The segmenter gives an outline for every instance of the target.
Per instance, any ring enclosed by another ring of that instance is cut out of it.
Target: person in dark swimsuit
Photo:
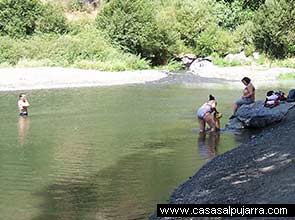
[[[247,77],[245,77],[240,81],[246,86],[243,92],[243,97],[242,95],[241,99],[240,99],[236,101],[233,107],[233,115],[229,118],[233,118],[235,115],[235,114],[239,107],[245,104],[250,104],[255,102],[255,88],[251,82],[251,79]]]

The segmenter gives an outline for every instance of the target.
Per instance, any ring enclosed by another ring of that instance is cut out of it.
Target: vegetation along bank
[[[295,2],[290,0],[268,0],[264,1],[228,0],[165,0],[146,1],[142,0],[65,0],[61,1],[53,0],[0,0],[0,67],[16,66],[21,67],[51,66],[72,67],[110,71],[133,70],[156,68],[163,68],[171,70],[182,68],[182,65],[175,61],[175,57],[191,53],[201,57],[210,56],[217,65],[246,65],[251,63],[224,62],[223,57],[230,53],[238,53],[242,50],[250,57],[254,51],[260,52],[261,56],[256,62],[260,64],[270,63],[274,65],[294,67],[295,63],[292,58],[294,53],[295,19],[294,14]]]

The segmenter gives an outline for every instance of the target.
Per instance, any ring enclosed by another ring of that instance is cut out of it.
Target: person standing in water
[[[210,95],[209,96],[209,100],[205,103],[197,110],[196,115],[198,119],[200,128],[200,133],[205,131],[206,123],[209,125],[210,129],[211,133],[212,132],[216,131],[217,127],[219,130],[219,118],[222,116],[218,117],[218,118],[211,114],[219,111],[216,110],[217,103],[214,96]]]
[[[19,111],[19,115],[22,116],[28,116],[28,108],[30,105],[25,94],[20,94],[19,97],[18,105]]]
[[[237,100],[234,105],[233,108],[233,115],[229,118],[231,119],[235,117],[235,114],[239,107],[245,104],[250,104],[255,102],[255,88],[251,82],[251,79],[247,77],[245,77],[240,81],[246,86],[243,91],[243,95],[242,95],[241,99]]]

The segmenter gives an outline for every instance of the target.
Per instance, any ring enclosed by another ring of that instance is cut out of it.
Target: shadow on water
[[[153,204],[154,206],[165,198],[177,184],[173,181],[167,183],[165,177],[167,174],[172,175],[178,175],[179,170],[177,161],[171,166],[164,168],[163,167],[167,166],[164,156],[158,155],[157,150],[149,154],[143,153],[135,154],[124,157],[115,164],[100,171],[95,174],[83,177],[78,175],[52,184],[40,192],[34,195],[42,198],[43,203],[40,208],[41,214],[32,219],[33,220],[63,219],[64,220],[96,220],[119,219],[117,220],[147,219],[149,214],[155,209],[150,205]],[[141,163],[133,164],[134,159],[143,161]],[[148,209],[146,207],[152,208]]]
[[[218,132],[199,135],[197,139],[198,151],[195,149],[194,155],[190,158],[181,155],[182,149],[175,149],[172,142],[184,142],[179,139],[169,141],[157,142],[148,142],[143,144],[145,150],[139,153],[132,154],[121,158],[117,163],[103,169],[93,174],[87,174],[79,173],[75,176],[57,180],[42,191],[35,194],[35,196],[40,197],[43,202],[38,210],[42,213],[31,220],[45,220],[52,219],[75,220],[98,220],[107,219],[118,220],[147,219],[150,214],[154,211],[157,203],[162,203],[166,202],[170,194],[178,185],[186,180],[194,172],[188,173],[182,171],[188,168],[183,166],[186,160],[199,160],[197,155],[206,160],[212,159],[216,155],[225,150],[219,148],[226,134],[221,134]],[[174,161],[167,161],[167,157],[175,157]],[[199,169],[205,162],[201,162],[196,169]],[[178,159],[174,156],[178,154]],[[184,173],[182,177],[179,173]],[[249,138],[248,135],[243,138]]]

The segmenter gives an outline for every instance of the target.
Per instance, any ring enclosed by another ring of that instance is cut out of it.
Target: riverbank
[[[129,84],[140,84],[161,79],[166,77],[167,73],[163,71],[150,70],[138,71],[107,72],[92,70],[86,70],[70,68],[52,67],[42,67],[38,68],[0,68],[0,91],[28,90],[41,89],[66,88],[81,87],[107,86]]]
[[[289,112],[284,120],[280,123],[264,130],[259,134],[250,138],[247,142],[232,150],[222,155],[216,157],[199,170],[197,173],[186,182],[177,188],[171,197],[171,203],[184,204],[190,203],[201,204],[215,203],[226,204],[269,203],[295,203],[295,187],[294,189],[295,176],[294,172],[295,166],[295,150],[294,146],[295,140],[295,110],[293,107]],[[230,219],[228,218],[217,218],[220,219]],[[256,218],[246,218],[250,220]],[[198,219],[207,219],[205,218],[195,218]]]
[[[248,66],[234,67],[215,67],[204,68],[197,72],[175,73],[170,73],[166,71],[154,70],[131,71],[113,72],[108,72],[93,70],[87,70],[71,68],[53,67],[19,68],[0,68],[0,91],[26,90],[41,89],[64,88],[83,87],[106,86],[130,84],[157,83],[164,84],[174,83],[187,84],[196,84],[201,87],[212,88],[224,87],[225,86],[229,89],[240,88],[241,84],[240,80],[245,76],[250,77],[257,88],[265,86],[280,86],[291,82],[287,80],[278,80],[278,75],[286,73],[295,73],[295,69],[287,68],[268,68],[260,66],[252,67]]]
[[[240,86],[240,81],[243,77],[247,76],[252,80],[256,87],[273,86],[286,83],[289,80],[279,80],[280,75],[282,74],[295,73],[295,68],[275,67],[270,68],[269,66],[259,65],[242,66],[224,67],[220,67],[212,65],[204,66],[205,67],[195,68],[192,72],[193,74],[200,77],[221,79],[226,81],[230,81],[231,86],[235,87]]]

